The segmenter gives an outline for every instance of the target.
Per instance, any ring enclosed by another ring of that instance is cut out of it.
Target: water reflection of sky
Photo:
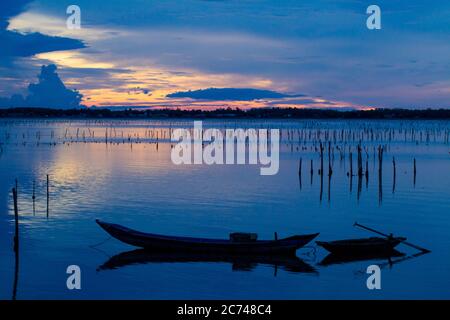
[[[269,177],[259,176],[259,166],[175,166],[170,162],[170,143],[103,143],[66,143],[61,137],[70,125],[72,134],[80,127],[93,129],[92,123],[42,122],[3,123],[0,132],[3,151],[0,157],[1,168],[0,205],[2,216],[0,244],[2,279],[1,297],[10,299],[14,262],[11,247],[13,225],[12,204],[10,191],[16,177],[19,182],[19,206],[21,218],[21,261],[18,298],[264,298],[314,298],[375,297],[365,287],[365,269],[369,262],[362,262],[324,267],[316,265],[326,254],[320,249],[315,259],[304,254],[308,249],[298,251],[298,255],[317,269],[317,274],[297,273],[281,268],[274,278],[274,266],[269,263],[260,263],[250,271],[234,270],[231,262],[185,262],[136,264],[113,270],[96,271],[110,256],[133,249],[114,240],[107,241],[95,250],[89,247],[106,239],[107,235],[94,224],[95,218],[121,223],[137,229],[166,234],[200,236],[220,238],[233,231],[257,231],[261,238],[272,238],[275,230],[280,236],[321,231],[320,240],[327,240],[370,235],[350,227],[356,221],[407,236],[410,241],[431,249],[432,254],[397,264],[383,273],[384,288],[376,297],[402,298],[449,297],[450,279],[447,274],[450,258],[447,248],[450,244],[448,211],[450,207],[449,146],[445,142],[445,134],[449,129],[449,122],[411,122],[417,135],[423,130],[422,142],[405,142],[403,134],[409,122],[277,122],[246,122],[244,126],[306,129],[314,131],[327,129],[352,128],[355,132],[369,126],[380,132],[393,127],[398,131],[385,152],[381,204],[378,199],[377,165],[372,150],[380,141],[368,142],[369,183],[362,181],[358,197],[358,179],[354,176],[350,190],[348,154],[342,161],[335,153],[331,183],[324,177],[322,202],[320,199],[320,178],[317,174],[319,159],[312,142],[302,143],[297,151],[298,141],[284,136],[279,174]],[[133,133],[184,126],[187,122],[171,123],[162,121],[157,125],[153,122],[133,122],[114,124],[115,129]],[[83,291],[76,293],[65,290],[65,269],[68,264],[79,264],[83,271]],[[35,143],[36,131],[52,133],[59,139],[57,144]],[[50,178],[50,216],[46,219],[46,173]],[[392,156],[397,160],[396,192],[392,191]],[[304,160],[301,189],[298,177],[298,164],[300,156]],[[34,179],[36,183],[36,211],[34,216],[31,198]],[[412,168],[414,156],[418,164],[417,182],[413,184]],[[311,182],[309,171],[311,158],[316,168]],[[106,129],[103,123],[97,123],[94,130],[104,133]],[[29,133],[26,145],[14,141],[23,139],[22,132]],[[236,127],[236,122],[220,122],[221,126]],[[425,133],[436,131],[427,144]],[[5,132],[10,133],[9,142],[5,138]],[[402,248],[405,253],[414,253],[407,248]],[[218,124],[208,121],[206,127]],[[347,142],[354,147],[357,142]]]

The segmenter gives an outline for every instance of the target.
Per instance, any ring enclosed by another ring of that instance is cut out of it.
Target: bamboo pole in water
[[[362,175],[358,174],[358,178],[357,193],[357,197],[358,203],[361,195],[362,187]]]
[[[14,275],[13,290],[12,295],[12,299],[13,301],[16,300],[17,294],[18,281],[19,271],[19,253],[17,250],[15,253],[15,262]]]
[[[48,219],[49,215],[49,176],[47,173],[47,180],[46,178],[47,182],[46,189],[47,193],[46,191],[47,197],[47,207],[46,214]]]
[[[320,142],[320,166],[321,164],[320,171],[320,175],[323,176],[323,152],[324,148],[322,144],[322,142]]]
[[[366,177],[366,188],[368,188],[369,176],[368,161],[368,157],[366,160],[365,179]]]
[[[13,197],[14,208],[15,226],[14,245],[14,251],[17,253],[19,249],[19,223],[18,208],[18,204],[17,189],[15,188],[12,189]]]
[[[328,203],[332,202],[331,201],[331,174],[329,174],[328,177]]]
[[[328,175],[330,178],[333,172],[332,170],[331,159],[331,142],[329,142],[328,151],[328,162],[329,166],[328,171]]]
[[[323,152],[324,148],[321,141],[320,142],[320,167],[321,165],[320,172],[320,202],[322,202],[323,194]]]
[[[35,215],[35,198],[36,200],[35,191],[35,180],[33,180],[33,187],[32,194],[33,210],[33,215]]]
[[[378,176],[379,186],[378,184],[379,190],[379,204],[381,204],[382,200],[382,169],[383,151],[383,147],[380,145],[378,148],[378,163],[379,161],[378,170]]]
[[[349,155],[350,167],[350,177],[354,176],[353,175],[353,164],[352,157],[353,159],[352,154],[352,153],[351,150]]]
[[[393,187],[392,192],[395,193],[396,181],[396,164],[395,157],[393,157]]]
[[[360,144],[358,144],[358,149],[357,147],[358,151],[358,177],[362,177],[363,173],[362,162],[362,149]]]
[[[416,175],[417,171],[416,164],[416,158],[414,158],[414,163],[413,174],[414,176],[413,181],[415,187],[416,184]]]
[[[298,175],[299,173],[299,178],[300,190],[302,187],[302,158],[300,158],[299,163],[299,168]]]

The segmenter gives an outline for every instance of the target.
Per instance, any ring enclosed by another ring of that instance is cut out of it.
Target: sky
[[[264,0],[175,0],[154,1],[146,0],[109,1],[91,0],[1,0],[0,5],[0,97],[29,96],[28,86],[39,81],[37,77],[43,65],[52,65],[67,88],[78,90],[82,97],[82,104],[89,106],[124,106],[214,108],[227,107],[251,108],[258,107],[359,108],[450,108],[450,2],[446,0],[425,1],[357,0],[274,1]],[[368,5],[377,4],[381,10],[381,30],[369,30],[366,25]],[[73,3],[81,8],[81,29],[68,29],[66,8]]]

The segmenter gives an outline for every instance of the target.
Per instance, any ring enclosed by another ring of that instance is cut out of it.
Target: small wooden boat
[[[327,242],[319,241],[316,242],[318,245],[324,248],[328,251],[334,254],[343,255],[362,255],[378,253],[387,253],[392,252],[397,245],[406,240],[406,238],[402,237],[388,237],[384,238],[376,237],[372,237],[370,238],[354,239],[334,241]]]
[[[111,270],[133,265],[155,263],[228,263],[232,265],[232,271],[251,271],[260,264],[272,266],[294,273],[300,273],[317,274],[317,270],[296,256],[290,255],[269,255],[247,254],[243,255],[206,253],[177,252],[173,251],[169,252],[156,252],[144,249],[137,249],[120,253],[112,257],[102,265],[98,267],[97,271]]]
[[[113,237],[123,242],[134,246],[156,251],[196,252],[209,253],[248,254],[295,254],[296,250],[302,247],[317,237],[319,233],[292,236],[287,238],[275,240],[256,240],[254,238],[240,241],[231,239],[229,240],[168,236],[140,232],[120,225],[108,223],[97,220],[95,221],[108,233]]]

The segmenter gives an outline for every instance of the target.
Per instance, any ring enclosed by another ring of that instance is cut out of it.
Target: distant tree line
[[[127,109],[115,107],[120,110],[114,110],[106,108],[57,109],[43,108],[18,108],[0,109],[0,117],[54,118],[239,118],[262,119],[374,119],[450,119],[450,109],[426,109],[422,110],[400,109],[389,109],[361,110],[343,111],[323,109],[274,108],[254,109],[247,110],[235,109],[199,110],[173,109]]]

